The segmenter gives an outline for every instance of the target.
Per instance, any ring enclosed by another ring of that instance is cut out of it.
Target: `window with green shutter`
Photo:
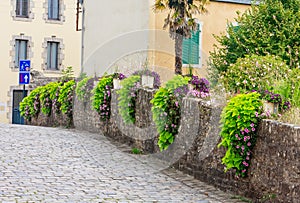
[[[191,65],[200,64],[200,26],[198,23],[197,30],[193,32],[191,38],[185,39],[183,39],[182,50],[182,61],[183,65]]]

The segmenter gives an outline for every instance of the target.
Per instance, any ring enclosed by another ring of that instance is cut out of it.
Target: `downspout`
[[[81,52],[80,73],[83,73],[83,68],[84,52],[84,30],[85,32],[84,25],[84,15],[85,17],[84,1],[82,0],[77,0],[77,6],[76,11],[77,9],[76,16],[76,31],[81,31]],[[79,29],[79,15],[81,12],[82,20],[81,29]],[[81,7],[80,9],[80,5],[81,3]]]
[[[83,69],[84,53],[84,38],[85,28],[84,24],[85,14],[85,10],[84,3],[82,0],[82,21],[81,36],[81,72],[82,74],[84,70]]]

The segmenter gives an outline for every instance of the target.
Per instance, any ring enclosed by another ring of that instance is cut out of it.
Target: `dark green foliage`
[[[215,50],[211,53],[210,66],[210,76],[215,84],[220,74],[226,72],[230,64],[234,64],[238,58],[244,58],[245,56],[254,54],[264,56],[269,54],[278,56],[283,59],[290,68],[295,68],[300,66],[299,56],[300,42],[300,0],[291,0],[287,1],[283,0],[265,0],[258,5],[253,5],[250,10],[238,16],[235,20],[239,25],[238,29],[230,24],[228,28],[228,34],[224,34],[215,38],[221,46],[215,46]]]

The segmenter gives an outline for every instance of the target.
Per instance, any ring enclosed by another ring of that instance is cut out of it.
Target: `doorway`
[[[23,97],[26,97],[27,95],[27,91],[26,89],[24,93],[23,90],[13,90],[13,104],[12,109],[13,107],[12,116],[12,124],[24,124],[24,119],[20,114],[20,102],[22,101]]]

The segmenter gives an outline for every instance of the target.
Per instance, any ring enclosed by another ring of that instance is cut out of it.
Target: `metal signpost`
[[[19,85],[23,85],[23,99],[25,96],[25,85],[30,83],[30,69],[31,65],[30,60],[20,60],[19,67]]]

